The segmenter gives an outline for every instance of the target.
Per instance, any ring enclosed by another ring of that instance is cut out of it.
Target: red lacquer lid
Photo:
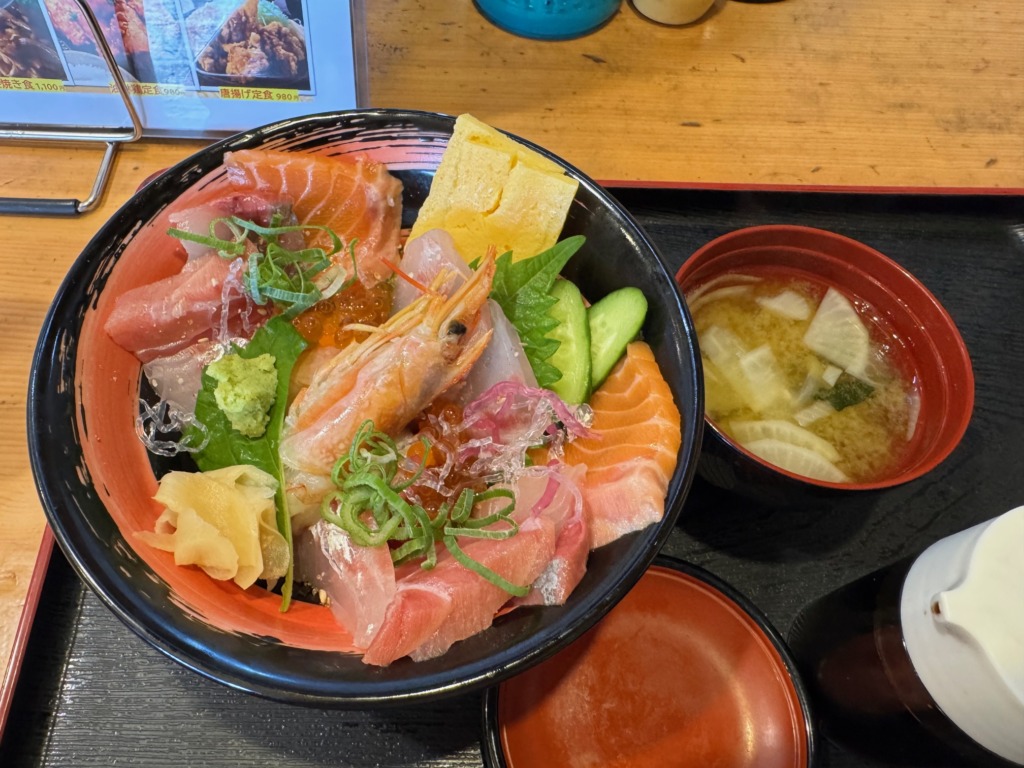
[[[741,596],[702,570],[682,564],[653,566],[626,597],[598,625],[557,656],[502,684],[496,694],[495,716],[489,718],[495,728],[492,761],[507,768],[634,768],[675,766],[785,768],[810,765],[814,747],[806,711],[806,697],[780,638],[763,617]]]

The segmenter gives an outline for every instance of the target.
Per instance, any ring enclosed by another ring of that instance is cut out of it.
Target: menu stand
[[[117,63],[94,13],[85,0],[75,0],[95,37],[98,48],[113,78],[115,87],[123,102],[131,122],[131,127],[43,126],[0,122],[0,140],[11,140],[41,142],[105,142],[105,149],[91,191],[84,200],[73,198],[38,198],[0,197],[0,214],[72,216],[87,212],[97,205],[103,194],[116,151],[121,144],[135,141],[142,137],[143,127]]]

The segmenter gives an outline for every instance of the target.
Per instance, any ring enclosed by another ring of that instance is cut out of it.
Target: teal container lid
[[[486,18],[497,26],[511,33],[534,39],[559,40],[570,39],[590,33],[608,21],[618,10],[621,0],[475,0],[476,7]]]

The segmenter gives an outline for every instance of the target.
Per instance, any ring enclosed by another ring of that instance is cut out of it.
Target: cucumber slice
[[[549,315],[559,323],[546,337],[559,341],[558,348],[547,361],[562,373],[562,377],[549,388],[567,403],[578,404],[588,401],[591,389],[591,340],[586,307],[579,289],[570,280],[560,279],[555,281],[550,293],[558,302],[549,309]]]
[[[639,333],[645,318],[648,306],[646,298],[640,289],[633,287],[625,287],[612,292],[591,306],[587,312],[591,338],[592,384],[594,389],[600,386],[624,353],[627,346]]]

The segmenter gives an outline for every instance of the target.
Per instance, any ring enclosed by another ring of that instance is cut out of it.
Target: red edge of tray
[[[44,529],[25,600],[15,635],[10,658],[5,671],[0,692],[0,737],[2,737],[13,701],[14,694],[42,590],[55,542],[48,524]]]
[[[1024,196],[1024,187],[958,187],[842,185],[774,184],[740,183],[727,182],[719,183],[676,181],[614,180],[596,180],[602,187],[609,188],[664,190],[669,189],[739,192],[788,192],[893,195],[952,196]]]

